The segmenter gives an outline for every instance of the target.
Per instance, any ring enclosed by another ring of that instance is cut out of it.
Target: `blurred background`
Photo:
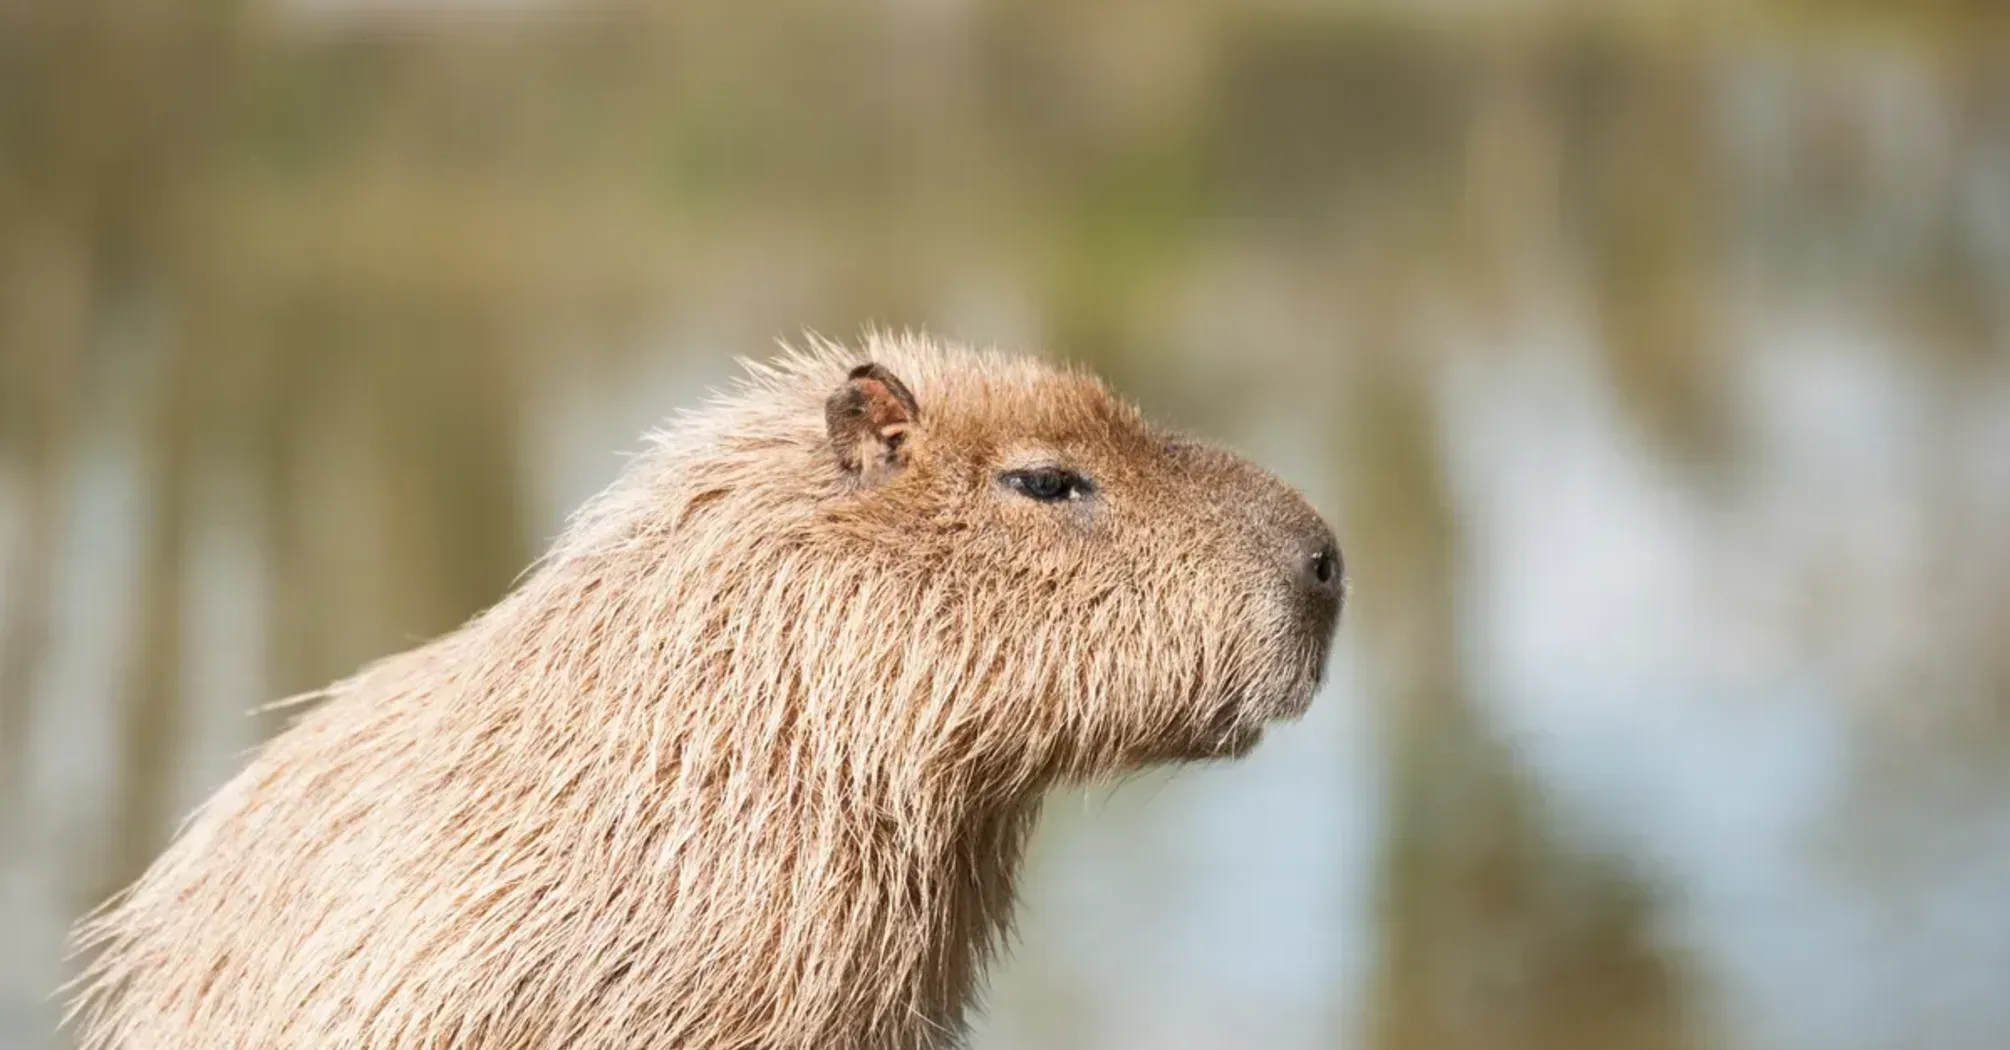
[[[1324,1050],[1993,1050],[2010,1044],[2010,87],[2010,12],[1993,2],[1018,2],[562,4],[535,0],[25,0],[0,11],[0,1048],[53,1049],[65,925],[137,872],[275,721],[248,711],[452,627],[497,597],[652,424],[804,328],[851,339],[871,322],[1089,362],[1160,418],[1222,438],[1298,482],[1339,527],[1356,587],[1326,695],[1246,761],[1054,797],[1033,855],[1019,939],[973,1036],[973,1047]]]

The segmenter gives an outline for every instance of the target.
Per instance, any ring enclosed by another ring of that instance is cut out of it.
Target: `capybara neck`
[[[490,777],[466,805],[471,825],[492,805],[542,817],[512,827],[522,841],[488,843],[487,856],[535,855],[561,821],[576,856],[546,877],[548,899],[603,930],[595,949],[624,959],[587,1002],[562,1003],[553,987],[551,1010],[590,1015],[634,995],[633,1008],[665,1012],[672,1046],[930,1046],[962,1025],[962,1010],[1008,918],[1015,874],[1037,810],[1046,760],[1021,747],[1010,762],[982,752],[945,712],[929,722],[930,691],[955,688],[941,669],[907,666],[901,634],[928,630],[916,615],[887,615],[847,627],[788,602],[792,615],[754,616],[763,589],[784,587],[793,570],[808,570],[814,554],[784,555],[773,573],[685,574],[672,537],[628,537],[621,552],[575,552],[448,646],[462,649],[472,703],[427,727],[428,747],[456,740],[467,765],[522,774]],[[833,650],[814,660],[798,650],[815,638],[834,642],[851,634],[862,643],[853,661]],[[679,939],[661,940],[662,915],[623,910],[632,899],[664,902]],[[671,1001],[647,1002],[666,970],[690,970]],[[828,565],[818,586],[869,587]],[[753,553],[723,542],[704,549],[755,566]],[[733,704],[692,704],[687,697],[732,696]],[[720,498],[717,522],[731,522],[732,501]],[[867,637],[896,639],[877,652]]]
[[[415,683],[437,689],[434,661],[449,664],[467,700],[424,724],[424,745],[486,775],[463,806],[471,827],[492,807],[539,816],[510,827],[522,840],[485,843],[487,857],[535,856],[561,825],[575,855],[559,870],[541,869],[546,899],[603,930],[594,949],[624,960],[586,1000],[552,987],[548,1010],[588,1018],[613,1001],[664,1013],[671,1046],[929,1047],[962,1027],[962,1011],[1008,919],[1015,875],[1044,788],[1062,772],[1063,758],[1046,733],[984,734],[958,713],[987,701],[997,657],[941,646],[942,618],[972,615],[953,579],[897,590],[887,587],[888,567],[834,555],[816,536],[819,523],[766,512],[771,529],[745,529],[752,493],[720,489],[690,504],[673,529],[625,519],[562,548],[520,592],[432,652],[416,654]],[[677,941],[656,937],[664,916],[624,911],[624,900],[665,901]],[[802,599],[802,591],[867,594],[884,589],[885,605]],[[647,1001],[665,971],[689,969],[674,999]],[[398,675],[396,661],[370,673]]]

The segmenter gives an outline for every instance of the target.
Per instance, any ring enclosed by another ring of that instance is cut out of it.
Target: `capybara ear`
[[[878,363],[867,363],[851,369],[844,384],[826,400],[825,412],[828,435],[840,463],[846,471],[866,482],[877,482],[899,470],[907,461],[909,439],[920,418],[916,399],[901,380]]]

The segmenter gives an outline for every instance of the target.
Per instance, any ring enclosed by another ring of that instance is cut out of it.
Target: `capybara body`
[[[90,959],[75,1000],[85,1047],[122,1050],[921,1050],[952,1045],[1012,907],[1014,875],[1044,788],[1169,761],[1243,754],[1268,722],[1302,712],[1317,684],[1341,606],[1340,556],[1319,517],[1287,486],[1238,458],[1154,429],[1091,377],[1036,361],[877,335],[856,351],[822,343],[755,367],[737,389],[671,424],[610,490],[587,507],[514,593],[452,634],[363,669],[268,745],[202,808],[143,878],[80,929]]]

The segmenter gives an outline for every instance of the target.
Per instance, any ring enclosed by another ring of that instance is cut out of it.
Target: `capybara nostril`
[[[1322,585],[1331,583],[1335,576],[1334,564],[1337,559],[1336,553],[1329,547],[1316,552],[1312,560],[1312,572],[1316,582]]]
[[[1302,559],[1299,569],[1299,585],[1308,592],[1332,600],[1339,598],[1344,578],[1344,563],[1337,545],[1330,537],[1324,537],[1314,543],[1310,554]]]

